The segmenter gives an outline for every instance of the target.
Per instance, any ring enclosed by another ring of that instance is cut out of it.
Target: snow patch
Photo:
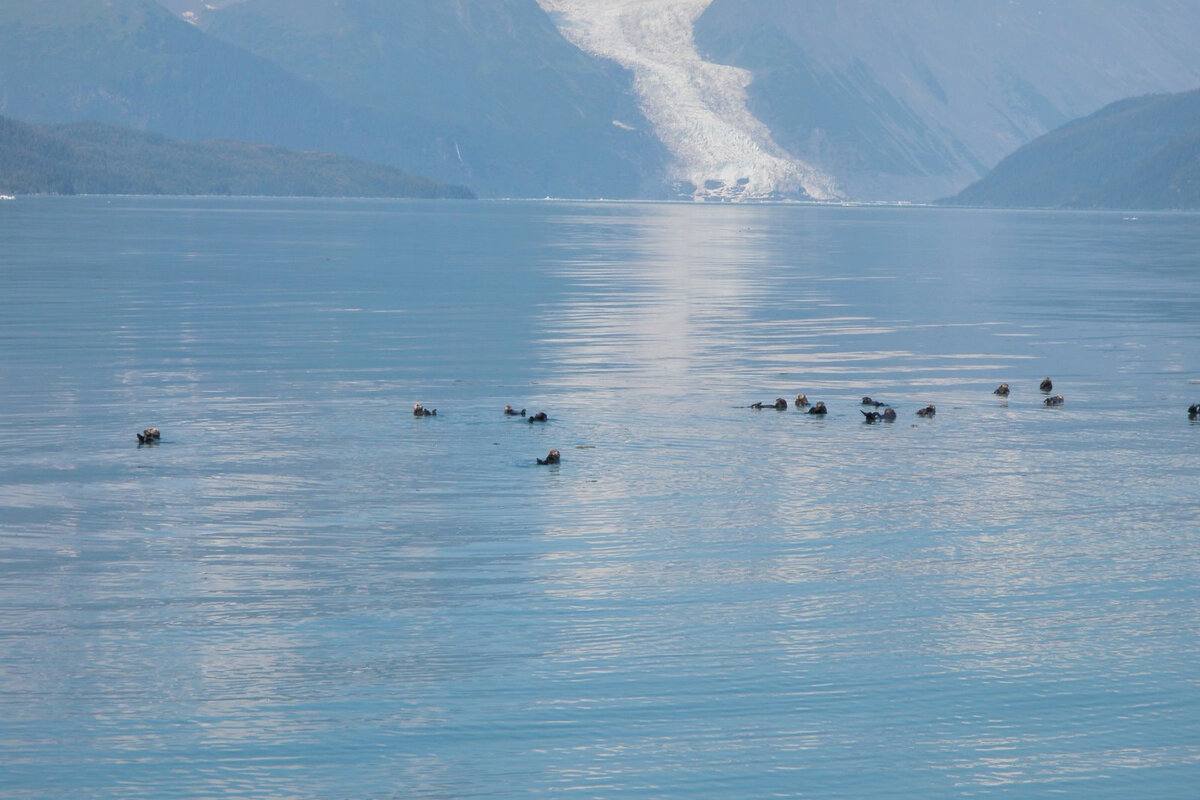
[[[752,78],[750,71],[704,61],[696,50],[692,25],[713,0],[536,0],[570,41],[587,52],[615,61],[632,71],[642,110],[674,157],[671,180],[693,199],[741,200],[792,197],[802,194],[819,201],[840,198],[832,177],[789,154],[773,142],[765,125],[746,109],[746,89]]]

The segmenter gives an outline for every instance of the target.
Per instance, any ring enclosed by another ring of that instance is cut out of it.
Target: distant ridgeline
[[[176,141],[160,135],[91,122],[62,125],[30,125],[0,116],[0,194],[147,194],[451,198],[473,198],[473,193],[466,187],[442,184],[392,168],[332,154],[294,151],[272,146],[220,140],[197,143]]]
[[[1138,97],[1115,102],[1092,115],[1067,124],[1028,143],[1000,162],[992,172],[954,197],[939,201],[948,204],[1002,207],[1115,208],[1140,209],[1200,209],[1200,90],[1175,94]]]

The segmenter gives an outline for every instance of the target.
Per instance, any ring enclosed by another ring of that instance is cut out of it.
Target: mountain
[[[437,162],[444,149],[435,134],[403,114],[382,115],[333,98],[276,65],[204,34],[151,0],[40,0],[28,3],[0,3],[0,113],[23,121],[43,123],[97,121],[194,141],[221,138],[268,143],[298,149],[339,152],[420,172],[419,165]]]
[[[164,0],[14,0],[0,4],[0,113],[28,122],[59,123],[93,120],[191,141],[231,138],[299,150],[336,152],[473,188],[484,196],[665,197],[730,200],[773,198],[927,200],[959,192],[1023,143],[1122,97],[1187,90],[1200,85],[1200,3],[1179,0],[698,0]]]
[[[36,126],[0,117],[0,193],[225,195],[468,198],[473,195],[463,187],[442,185],[394,169],[331,154],[289,151],[277,147],[228,141],[176,142],[158,134],[145,133],[94,122]]]
[[[1000,162],[987,176],[944,202],[954,204],[1009,207],[1160,208],[1200,208],[1200,89],[1184,93],[1138,97],[1116,102],[1087,117],[1076,120],[1030,142]]]
[[[528,196],[625,197],[660,194],[663,148],[636,104],[629,74],[612,63],[589,56],[568,42],[534,0],[339,0],[247,0],[218,9],[206,8],[194,17],[208,34],[280,66],[336,99],[383,115],[404,114],[420,118],[426,128],[444,133],[455,171],[433,168],[428,173],[463,180],[489,194]]]
[[[662,147],[634,103],[629,75],[614,65],[586,55],[566,41],[534,0],[293,0],[255,0],[239,3],[171,3],[186,18],[151,0],[39,0],[35,3],[0,3],[0,113],[31,122],[101,121],[189,140],[229,138],[300,149],[339,152],[455,183],[466,183],[489,195],[638,196],[655,193],[661,184]]]
[[[696,21],[695,40],[708,58],[749,70],[753,77],[748,89],[749,106],[784,150],[833,176],[844,193],[855,198],[927,200],[953,193],[982,176],[1003,157],[1031,139],[1120,98],[1148,93],[1182,91],[1200,85],[1200,4],[1170,0],[905,0],[714,0]]]

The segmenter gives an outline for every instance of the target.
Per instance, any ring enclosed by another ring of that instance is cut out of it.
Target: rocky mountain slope
[[[228,41],[205,31],[152,0],[43,0],[0,5],[0,113],[25,121],[47,123],[93,120],[191,140],[227,138],[301,149],[338,152],[451,182],[478,186],[484,195],[641,196],[662,190],[663,148],[634,104],[625,73],[610,62],[592,58],[566,42],[534,0],[497,0],[485,3],[364,0],[239,3],[188,17],[218,27]]]
[[[1145,93],[1182,91],[1200,86],[1200,4],[1160,0],[907,0],[901,3],[880,0],[714,0],[696,23],[696,41],[707,57],[750,70],[755,78],[748,89],[750,110],[764,122],[781,148],[832,175],[846,194],[855,198],[928,200],[954,192],[978,178],[1017,147],[1070,120],[1122,98]]]
[[[446,164],[426,170],[429,174],[464,181],[489,194],[528,196],[624,197],[662,194],[663,147],[639,109],[630,87],[632,77],[616,64],[584,53],[566,40],[534,0],[341,0],[245,0],[200,19],[207,33],[279,65],[335,98],[383,114],[404,113],[441,134]]]

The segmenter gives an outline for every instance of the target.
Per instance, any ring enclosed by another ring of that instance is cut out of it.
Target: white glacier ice
[[[832,177],[790,155],[773,142],[766,126],[747,110],[746,89],[752,78],[748,71],[703,60],[695,47],[692,25],[713,0],[537,0],[570,42],[590,53],[614,61],[632,71],[642,110],[674,157],[672,180],[697,199],[741,200],[796,196],[801,192],[816,200],[828,200],[840,197]]]

